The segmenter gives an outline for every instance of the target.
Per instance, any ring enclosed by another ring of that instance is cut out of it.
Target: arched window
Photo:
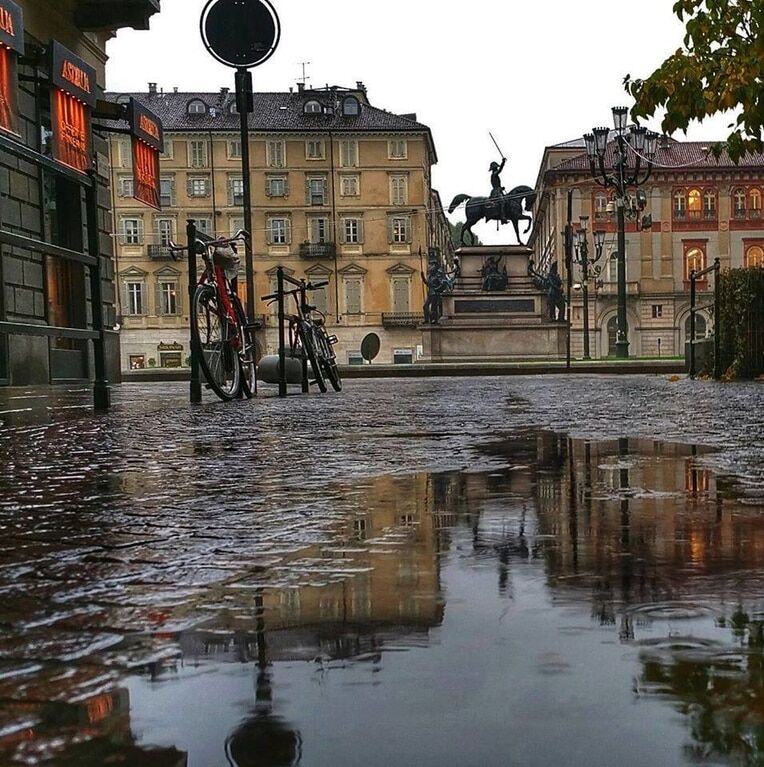
[[[695,313],[695,340],[706,338],[707,334],[707,321],[703,314],[699,313]],[[688,315],[684,324],[684,334],[685,340],[689,340],[691,333],[691,316]]]
[[[606,220],[607,216],[607,196],[603,193],[597,193],[594,198],[594,219],[598,221]]]
[[[745,268],[753,268],[755,267],[764,268],[764,248],[759,245],[753,245],[748,247],[745,253],[744,264]]]
[[[306,102],[304,106],[304,114],[322,114],[322,107],[319,101],[315,100],[311,100]]]
[[[700,247],[689,247],[685,254],[685,279],[689,280],[692,271],[702,271],[705,267],[705,253]]]
[[[698,220],[701,216],[702,204],[701,193],[699,189],[690,189],[688,196],[688,208],[689,218],[692,220]]]
[[[735,218],[745,218],[746,208],[746,194],[744,189],[736,189],[733,194],[733,212]]]
[[[356,116],[360,114],[360,103],[356,97],[352,96],[348,96],[343,101],[342,107],[343,115],[348,116]]]
[[[761,218],[762,202],[761,190],[754,188],[749,191],[749,216],[752,218]]]
[[[618,324],[617,315],[613,315],[608,321],[606,326],[607,340],[607,357],[616,357],[616,348]],[[626,332],[628,338],[628,323],[627,321]]]
[[[716,190],[708,189],[704,191],[703,200],[703,214],[705,219],[712,219],[716,218],[717,206]]]
[[[207,106],[204,102],[199,99],[194,99],[188,103],[187,108],[187,112],[189,115],[194,114],[198,115],[207,113]]]
[[[684,219],[686,217],[687,199],[684,190],[677,190],[674,194],[673,202],[674,202],[673,206],[674,218],[680,220]]]

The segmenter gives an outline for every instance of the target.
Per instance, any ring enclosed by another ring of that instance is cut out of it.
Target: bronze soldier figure
[[[499,216],[502,224],[508,224],[506,212],[505,195],[505,190],[501,183],[500,175],[504,168],[506,163],[506,158],[502,158],[501,165],[493,161],[490,166],[491,176],[491,184],[492,188],[488,199],[496,200],[499,208]]]

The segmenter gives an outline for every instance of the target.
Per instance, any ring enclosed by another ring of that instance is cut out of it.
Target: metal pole
[[[251,180],[249,147],[248,114],[253,111],[253,96],[252,75],[247,69],[238,68],[235,75],[237,108],[239,109],[243,195],[243,212],[245,224],[245,228],[250,234],[245,243],[245,259],[247,294],[247,303],[246,310],[248,323],[253,325],[255,318],[254,312],[255,300],[254,273],[252,242],[253,238],[251,190]]]
[[[278,317],[279,359],[279,396],[283,398],[287,396],[287,387],[286,368],[284,320],[285,320],[284,291],[284,272],[283,267],[279,266],[277,270],[277,297]]]
[[[690,378],[695,378],[695,316],[696,294],[696,271],[692,270],[690,276],[690,315],[689,362],[689,374]]]
[[[572,275],[573,244],[572,231],[572,219],[573,191],[569,190],[567,196],[567,221],[564,234],[564,249],[565,263],[567,275],[567,304],[566,308],[567,322],[566,355],[566,370],[570,371],[571,367],[571,327],[572,323],[571,310],[571,300],[573,280]]]
[[[721,367],[721,328],[720,305],[720,259],[717,257],[714,262],[714,359],[713,374],[715,379],[720,379],[722,374]]]
[[[103,319],[103,305],[101,273],[100,239],[98,225],[97,181],[94,173],[90,175],[92,183],[90,187],[86,189],[86,209],[88,236],[88,248],[92,256],[96,259],[96,264],[89,268],[90,287],[93,330],[98,333],[98,338],[94,340],[93,346],[94,362],[94,386],[93,393],[95,411],[107,411],[110,407],[110,392],[106,376],[105,351],[105,339]]]
[[[590,360],[589,317],[588,286],[588,244],[584,242],[582,250],[582,284],[583,306],[583,359]]]
[[[187,235],[187,254],[189,309],[189,316],[192,317],[192,311],[197,282],[196,265],[196,237],[197,231],[194,219],[188,219],[186,231]],[[198,356],[200,352],[194,341],[194,335],[190,332],[190,350],[191,366],[190,389],[190,402],[193,404],[202,402],[202,394],[200,381]]]
[[[309,393],[308,363],[307,356],[303,353],[302,360],[302,393],[305,394]],[[307,295],[305,285],[305,281],[301,279],[300,296],[301,304],[304,305],[307,303]]]

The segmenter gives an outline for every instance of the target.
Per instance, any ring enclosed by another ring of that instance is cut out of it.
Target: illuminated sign
[[[53,155],[56,160],[81,173],[88,173],[92,168],[92,143],[90,110],[95,105],[96,97],[95,87],[96,75],[95,70],[55,40],[51,45],[51,84],[56,87],[51,88],[52,109]]]
[[[17,63],[17,53],[24,53],[23,18],[22,9],[10,0],[0,0],[0,129],[18,135],[18,119],[17,92],[18,86]]]
[[[133,169],[134,181],[134,198],[156,209],[161,209],[160,196],[159,155],[164,149],[163,131],[161,122],[157,116],[137,101],[131,98],[128,110],[128,115],[132,136]]]
[[[0,0],[0,44],[23,55],[24,51],[23,16],[22,9],[15,3],[10,0]]]

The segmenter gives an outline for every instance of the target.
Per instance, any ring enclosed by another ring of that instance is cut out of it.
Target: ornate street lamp
[[[626,302],[626,272],[625,217],[627,208],[631,209],[627,188],[636,187],[645,183],[650,176],[657,146],[657,134],[647,131],[645,127],[627,126],[628,107],[613,107],[614,133],[615,144],[612,162],[612,172],[608,171],[605,162],[610,135],[610,131],[603,127],[594,128],[592,133],[583,135],[592,176],[598,185],[615,190],[616,199],[618,236],[617,243],[617,274],[618,296],[616,358],[628,358],[628,345]],[[588,347],[588,336],[584,342]]]
[[[598,263],[602,258],[606,234],[605,230],[597,230],[593,232],[594,246],[594,254],[590,257],[588,245],[588,216],[580,216],[580,227],[577,231],[574,243],[575,250],[574,263],[580,265],[582,273],[583,317],[583,358],[587,360],[591,359],[590,354],[588,286],[590,276],[597,278],[601,274],[602,266]]]

